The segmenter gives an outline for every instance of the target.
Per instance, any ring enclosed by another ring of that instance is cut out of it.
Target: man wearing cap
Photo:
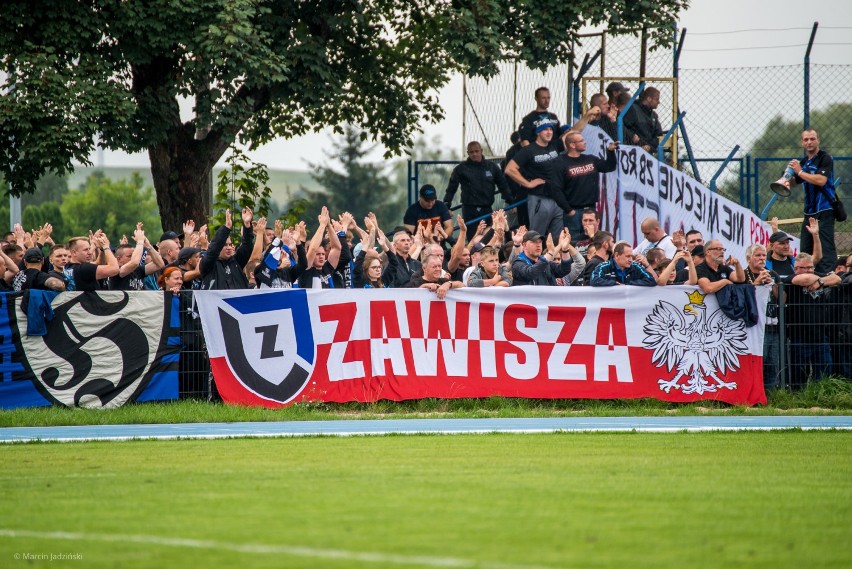
[[[181,244],[179,235],[175,232],[170,230],[164,232],[161,236],[158,242],[158,246],[163,242],[169,240],[174,241],[176,245],[180,248]]]
[[[448,183],[443,200],[449,209],[457,190],[461,185],[461,203],[462,217],[466,222],[487,214],[486,223],[490,225],[496,190],[499,189],[505,203],[511,203],[512,197],[503,171],[496,163],[484,159],[482,146],[476,141],[471,141],[467,147],[468,159],[456,166],[453,170]]]
[[[521,149],[507,164],[505,171],[506,175],[528,191],[528,209],[530,221],[529,228],[543,235],[551,234],[554,240],[558,240],[563,228],[563,208],[568,205],[561,192],[555,187],[554,180],[556,175],[555,166],[560,151],[554,141],[554,127],[548,122],[544,121],[536,127],[537,135],[535,142]]]
[[[593,155],[585,153],[587,147],[585,139],[581,133],[570,130],[565,137],[566,153],[560,156],[556,162],[557,184],[570,208],[565,210],[565,224],[575,240],[579,239],[583,231],[582,218],[584,209],[596,210],[600,194],[600,174],[614,171],[617,165],[615,151],[618,147],[618,141],[611,142],[607,147],[605,160]]]
[[[134,235],[135,246],[121,245],[116,248],[115,255],[119,268],[119,273],[109,279],[109,290],[144,290],[144,277],[163,269],[165,265],[163,260],[158,252],[147,239],[142,228],[142,224],[138,223]]]
[[[793,237],[782,231],[776,231],[769,237],[769,254],[765,264],[766,268],[777,273],[779,282],[789,283],[795,275],[794,266],[794,261],[789,245]],[[818,264],[822,258],[822,251],[819,224],[815,218],[810,218],[806,228],[808,233],[812,236],[814,253],[813,257]]]
[[[518,129],[521,141],[521,146],[528,146],[536,140],[537,136],[537,128],[543,124],[548,124],[552,126],[555,132],[560,132],[560,122],[557,116],[548,110],[551,98],[550,90],[546,87],[540,87],[535,90],[535,95],[536,106],[535,110],[524,116]]]
[[[703,243],[690,248],[687,244],[686,249],[689,253],[689,262],[686,261],[686,257],[679,254],[686,251],[677,252],[674,259],[672,259],[675,265],[674,283],[669,284],[680,284],[687,283],[691,277],[690,272],[705,262],[705,251]]]
[[[183,277],[183,283],[182,288],[185,290],[196,290],[201,288],[200,273],[200,262],[202,249],[190,246],[180,249],[177,259],[175,263],[182,273]]]
[[[448,236],[452,235],[453,231],[452,217],[449,209],[445,203],[437,201],[437,191],[433,185],[425,184],[420,188],[418,201],[412,204],[406,211],[403,218],[403,223],[406,229],[413,235],[416,231],[418,225],[433,226],[440,224]]]
[[[24,269],[18,272],[12,280],[11,288],[15,291],[20,291],[28,289],[32,289],[62,291],[66,289],[65,281],[57,276],[53,276],[43,271],[44,255],[40,248],[33,247],[26,250],[23,257]]]
[[[539,286],[557,286],[557,277],[564,277],[571,272],[572,264],[570,260],[558,263],[552,261],[549,252],[543,253],[542,235],[534,230],[528,230],[524,235],[522,243],[523,250],[515,259],[512,264],[512,275],[513,279],[512,286],[532,285]],[[570,244],[570,234],[563,230],[556,247],[563,252],[563,256],[567,251]]]
[[[711,240],[706,243],[705,250],[705,262],[695,267],[698,278],[698,285],[705,294],[713,293],[730,284],[745,282],[745,275],[739,259],[733,257],[729,257],[726,264],[725,255],[726,249],[719,240]]]
[[[832,203],[837,198],[833,170],[833,159],[828,153],[820,148],[819,134],[814,129],[807,129],[801,133],[801,144],[806,154],[801,160],[791,160],[788,165],[796,175],[790,181],[790,185],[802,184],[804,189],[804,217],[800,238],[802,251],[817,256],[813,232],[809,230],[808,224],[809,218],[815,218],[819,224],[819,237],[822,242],[822,257],[816,261],[817,272],[826,273],[832,270],[837,257],[834,237],[835,217]]]

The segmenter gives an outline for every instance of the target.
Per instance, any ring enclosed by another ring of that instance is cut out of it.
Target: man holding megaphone
[[[818,146],[820,142],[818,133],[812,129],[802,131],[801,143],[806,155],[800,160],[794,159],[787,163],[793,174],[789,181],[790,187],[800,184],[804,186],[804,218],[801,230],[800,243],[802,252],[813,254],[814,240],[807,228],[807,221],[811,216],[819,221],[819,235],[822,245],[823,256],[815,269],[816,273],[827,274],[833,269],[837,258],[834,237],[835,215],[832,204],[837,197],[834,181],[833,158]]]

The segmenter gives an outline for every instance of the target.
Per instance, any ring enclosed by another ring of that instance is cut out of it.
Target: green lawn
[[[63,553],[82,555],[75,567],[492,567],[496,568],[565,567],[852,567],[852,551],[848,546],[852,521],[852,433],[786,431],[763,433],[483,435],[157,441],[15,444],[1,448],[0,559],[4,567],[25,567],[13,555]],[[54,568],[60,561],[32,560],[25,566]]]

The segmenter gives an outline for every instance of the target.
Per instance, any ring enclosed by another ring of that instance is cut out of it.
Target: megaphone
[[[788,166],[781,178],[770,184],[770,188],[773,192],[782,197],[788,197],[791,193],[790,182],[795,175],[791,167]]]

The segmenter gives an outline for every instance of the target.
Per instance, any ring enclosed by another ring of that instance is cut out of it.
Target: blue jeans
[[[774,389],[779,387],[780,334],[777,326],[766,326],[764,337],[763,356],[763,372],[764,386],[766,390]]]
[[[576,244],[580,240],[585,239],[585,236],[582,225],[582,218],[583,208],[576,208],[573,215],[569,215],[566,211],[563,217],[564,226],[570,231],[572,244]]]

